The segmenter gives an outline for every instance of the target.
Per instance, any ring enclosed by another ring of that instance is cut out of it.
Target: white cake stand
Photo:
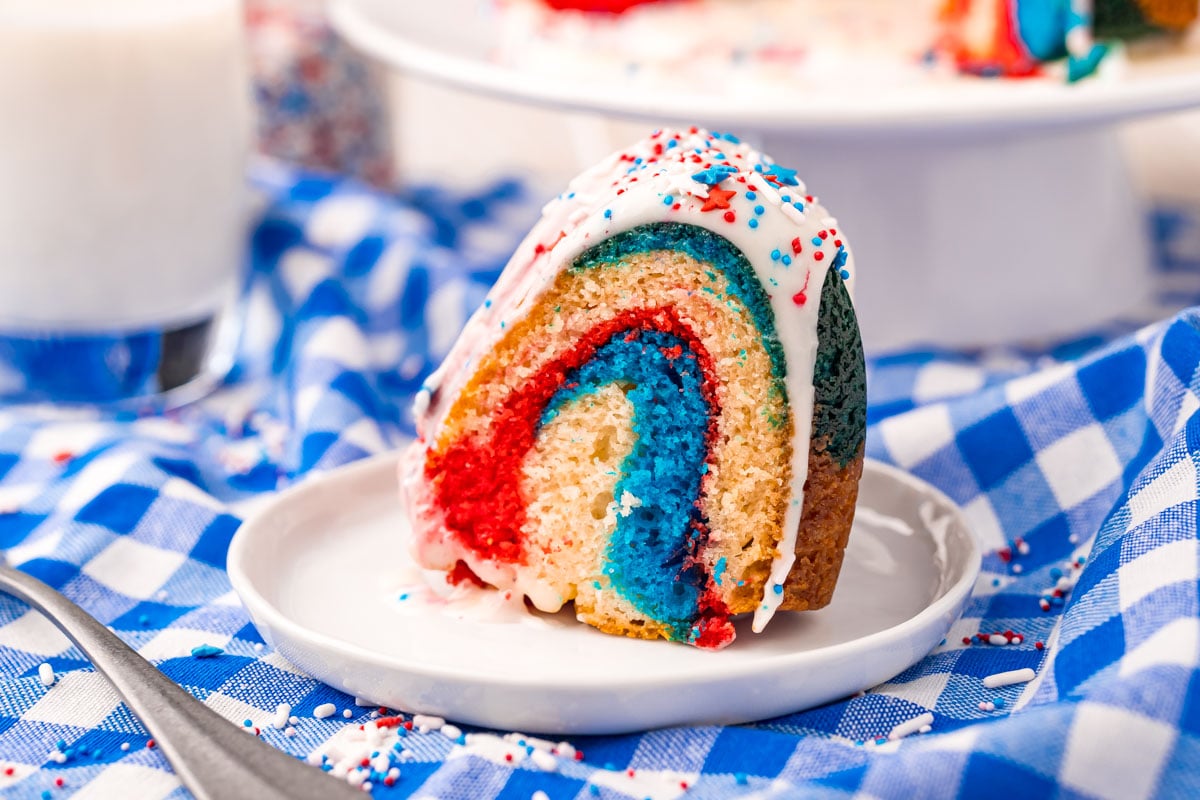
[[[668,87],[640,84],[607,73],[588,80],[520,69],[494,63],[495,35],[486,0],[446,0],[422,5],[385,0],[332,0],[332,22],[349,41],[388,65],[439,81],[514,100],[661,123],[699,124],[744,135],[783,163],[795,166],[849,232],[859,273],[857,303],[868,348],[876,352],[921,342],[957,346],[1036,340],[1071,334],[1136,311],[1147,302],[1152,285],[1142,204],[1131,188],[1114,132],[1121,121],[1200,105],[1200,54],[1188,52],[1117,65],[1121,71],[1069,86],[1057,80],[919,82],[847,92],[781,86],[731,90],[701,86]]]

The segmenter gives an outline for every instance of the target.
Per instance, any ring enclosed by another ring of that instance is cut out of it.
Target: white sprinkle
[[[888,737],[889,740],[898,740],[918,731],[924,726],[931,725],[934,720],[932,713],[926,712],[917,717],[902,723],[893,728]]]
[[[401,774],[400,768],[392,766],[388,772],[386,777],[391,778],[393,781],[398,779]]]
[[[369,719],[377,719],[381,716],[378,710],[373,710],[369,712]]]
[[[1069,543],[1073,544],[1077,544],[1079,540],[1078,534],[1069,534],[1068,539]]]
[[[1030,547],[1028,543],[1023,540],[1018,543],[1017,550],[1022,555],[1028,555],[1030,551]]]
[[[130,749],[130,744],[127,742],[125,742],[120,745],[120,750],[127,753]]]
[[[929,733],[932,729],[932,725],[924,725],[918,729],[918,733],[922,734]]]
[[[369,793],[373,787],[370,781],[364,781],[361,785],[362,792]]]
[[[990,645],[1005,645],[1009,644],[1009,640],[1002,634],[992,634],[987,638]]]
[[[440,730],[446,723],[445,719],[439,717],[419,714],[414,716],[412,721],[414,726],[421,733],[428,733],[432,731]]]
[[[56,676],[52,666],[48,663],[41,663],[38,668],[38,675],[41,682],[47,688],[52,686],[56,680]]]
[[[265,649],[263,643],[256,643],[252,646],[256,653],[261,653]]]
[[[531,796],[530,800],[549,800],[548,795],[544,791],[540,790],[536,790]]]
[[[1011,569],[1014,574],[1021,574],[1023,571],[1023,566],[1020,564],[1013,564]]]
[[[388,755],[385,753],[381,753],[370,761],[373,770],[379,773],[384,773],[388,770],[390,762]]]
[[[336,713],[336,706],[332,703],[326,703],[316,707],[313,712],[314,717],[318,719],[324,719],[329,717]]]
[[[783,214],[791,221],[795,224],[799,225],[805,223],[805,217],[804,213],[796,209],[793,204],[784,203],[780,207]]]
[[[65,754],[59,751],[55,751],[53,756],[53,760],[57,763],[62,764],[66,762],[67,758]]]
[[[297,732],[295,728],[291,726],[287,726],[283,731],[285,736],[292,738],[296,736]]]
[[[290,716],[288,721],[290,725],[295,725],[299,724],[300,720],[297,716],[293,715],[294,716]]]
[[[291,706],[286,703],[280,703],[277,707],[272,723],[273,727],[277,729],[282,729],[286,727],[288,723],[291,710]]]
[[[530,761],[537,767],[546,772],[556,772],[558,769],[558,761],[553,756],[546,752],[536,748],[533,753],[529,756]]]
[[[1068,591],[1073,585],[1071,579],[1064,575],[1057,580],[1055,587],[1056,589],[1062,591]]]
[[[451,739],[457,739],[462,733],[461,729],[454,725],[450,724],[442,725],[441,733],[445,736]]]
[[[343,710],[342,714],[343,718],[347,719],[351,719],[353,717],[353,713],[349,708]]]
[[[576,752],[574,746],[567,742],[559,742],[554,748],[553,752],[560,756],[569,759],[574,759]]]
[[[379,704],[364,698],[356,696],[354,699],[355,706],[367,708],[375,708],[379,707]]]
[[[1015,684],[1028,682],[1035,678],[1035,673],[1033,669],[1029,668],[1021,669],[1003,672],[990,675],[983,678],[983,685],[987,688],[997,688]]]

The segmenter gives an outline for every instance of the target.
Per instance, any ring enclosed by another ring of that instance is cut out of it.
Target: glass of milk
[[[236,335],[235,303],[242,278],[247,225],[244,165],[249,136],[249,107],[240,0],[0,0],[0,398],[75,402],[112,402],[161,395],[183,398],[225,374]]]

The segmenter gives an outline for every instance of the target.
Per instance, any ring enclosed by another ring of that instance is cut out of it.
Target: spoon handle
[[[255,798],[259,800],[334,800],[364,797],[362,792],[280,751],[240,729],[191,696],[81,608],[40,580],[7,566],[0,566],[0,589],[43,613],[87,656],[98,672],[104,674],[151,734],[181,781],[200,800],[226,800],[230,798]]]

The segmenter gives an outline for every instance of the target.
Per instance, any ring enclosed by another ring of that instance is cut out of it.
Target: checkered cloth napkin
[[[1197,531],[1200,443],[1200,314],[1187,311],[1123,336],[1109,331],[1052,351],[971,354],[920,350],[872,360],[869,455],[898,464],[940,487],[963,506],[988,552],[974,597],[944,643],[917,665],[867,693],[811,710],[746,726],[671,729],[624,736],[580,737],[551,754],[529,746],[510,761],[460,738],[462,731],[425,719],[359,776],[376,796],[512,800],[605,797],[703,798],[817,796],[923,797],[1036,796],[1133,798],[1200,795],[1200,548]],[[246,334],[232,385],[207,402],[169,416],[116,415],[26,407],[0,408],[0,545],[15,564],[62,590],[210,707],[290,753],[304,757],[379,714],[300,673],[263,643],[229,586],[222,564],[244,500],[398,444],[409,428],[407,399],[444,352],[536,211],[511,182],[468,196],[426,187],[392,199],[346,184],[279,171],[258,176],[267,200],[253,238]],[[0,596],[0,784],[11,797],[157,798],[186,796],[146,733],[105,682],[51,625],[15,600]],[[1200,226],[1184,214],[1159,215],[1160,260],[1179,287],[1200,274]],[[1025,667],[1037,672],[1031,683],[988,690],[983,677]],[[888,742],[889,731],[929,713],[929,731]],[[270,724],[280,702],[296,717],[283,730]],[[313,709],[330,702],[340,714],[318,720]],[[202,659],[191,652],[204,644],[223,652]],[[49,687],[38,676],[43,663],[56,673]]]

